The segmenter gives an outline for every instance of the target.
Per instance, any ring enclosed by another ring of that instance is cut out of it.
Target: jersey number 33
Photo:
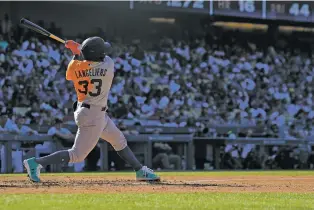
[[[78,83],[80,86],[79,90],[78,88],[78,92],[79,92],[85,95],[89,94],[90,96],[95,97],[100,95],[101,91],[102,84],[102,80],[100,79],[91,79],[90,82],[94,87],[94,90],[95,92],[88,91],[89,82],[88,80],[84,80],[78,81]]]

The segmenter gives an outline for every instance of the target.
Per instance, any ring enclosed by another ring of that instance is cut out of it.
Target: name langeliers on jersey
[[[107,71],[107,69],[95,68],[92,69],[84,70],[75,71],[76,78],[88,77],[93,76],[105,76]]]

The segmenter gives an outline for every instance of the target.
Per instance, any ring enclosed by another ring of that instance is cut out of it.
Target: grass
[[[103,209],[118,210],[137,209],[135,210],[168,209],[224,209],[228,210],[235,209],[255,209],[259,210],[264,209],[289,209],[293,210],[304,209],[314,209],[314,193],[249,193],[245,192],[237,193],[220,193],[216,192],[200,193],[187,193],[189,192],[175,193],[168,192],[162,193],[140,193],[142,192],[134,193],[77,194],[1,194],[0,188],[0,210],[35,210],[39,209],[50,210],[55,210],[62,209],[69,210],[99,210]],[[229,172],[221,171],[215,171],[211,172],[160,172],[160,176],[198,176],[202,177],[207,176],[243,176],[247,175],[268,176],[312,176],[314,171],[233,171]],[[107,173],[83,173],[89,176],[99,175],[108,176],[122,176],[129,175],[133,177],[135,173],[125,172],[111,172]],[[73,173],[61,174],[42,174],[43,176],[47,175],[52,176],[69,176],[84,175],[81,173],[77,174]],[[25,174],[1,174],[0,178],[6,176],[25,176]]]
[[[82,209],[87,210],[109,209],[118,210],[134,209],[138,210],[157,209],[226,209],[276,209],[289,209],[293,210],[302,209],[314,209],[314,194],[277,193],[195,193],[191,194],[187,193],[141,194],[135,194],[128,193],[124,194],[63,194],[19,195],[0,195],[0,208],[4,210],[32,210],[36,209],[53,210],[63,209],[70,210],[78,210]]]

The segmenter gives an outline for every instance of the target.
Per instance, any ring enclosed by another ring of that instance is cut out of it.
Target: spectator
[[[278,151],[278,155],[275,158],[276,163],[279,168],[282,169],[296,169],[297,167],[297,160],[294,155],[292,149],[288,147],[284,147]]]
[[[2,34],[6,35],[5,36],[9,34],[10,32],[11,34],[12,27],[12,23],[10,19],[9,20],[9,16],[6,12],[6,14],[4,14],[4,18],[1,22],[1,28]]]
[[[227,145],[225,149],[225,153],[223,157],[222,158],[223,165],[229,169],[241,169],[243,168],[242,164],[241,151],[242,148],[241,147],[237,145],[233,145],[229,144],[230,145]]]
[[[19,130],[19,134],[22,135],[38,135],[38,132],[32,129],[26,125],[25,124],[25,117],[18,117],[17,122],[17,126]]]
[[[0,115],[0,133],[4,133],[8,131],[4,128],[7,120],[7,116],[5,115]]]
[[[303,54],[295,55],[288,55],[272,46],[265,53],[254,41],[250,41],[250,51],[234,42],[228,47],[219,44],[212,49],[209,44],[202,39],[190,41],[181,41],[175,42],[170,39],[162,39],[159,51],[146,50],[140,47],[141,42],[137,42],[129,48],[115,52],[116,72],[115,82],[109,96],[113,117],[134,119],[166,117],[170,126],[182,125],[177,119],[175,124],[172,119],[208,117],[215,113],[216,123],[247,123],[255,125],[257,121],[264,121],[268,120],[279,127],[286,125],[288,112],[293,117],[297,116],[298,110],[303,110],[305,117],[312,117],[310,94],[305,95],[306,100],[301,98],[297,104],[299,93],[308,88],[312,78],[311,69],[312,64],[307,56]],[[44,41],[32,38],[14,46],[8,46],[7,58],[0,54],[0,60],[5,61],[7,68],[14,68],[13,77],[1,80],[3,102],[6,106],[12,101],[13,106],[26,106],[31,104],[30,100],[40,104],[39,110],[33,106],[29,113],[39,113],[39,123],[48,123],[52,116],[62,117],[66,115],[64,106],[75,99],[75,94],[71,91],[70,84],[66,82],[63,75],[70,57],[62,45],[57,45],[49,40]],[[291,72],[275,71],[284,65],[291,66]],[[308,73],[300,70],[296,64],[303,61]],[[27,83],[28,77],[32,77],[33,84]],[[51,30],[57,30],[56,26],[51,22]],[[234,113],[229,116],[225,116],[221,113]],[[239,42],[242,42],[240,36],[235,36]],[[307,80],[300,80],[306,75]],[[56,107],[54,100],[59,101]],[[286,77],[289,72],[292,77]],[[284,79],[288,82],[283,84]],[[44,81],[40,85],[39,81]],[[33,122],[35,117],[31,117]],[[216,88],[220,90],[215,92]]]
[[[54,136],[60,140],[65,143],[70,141],[71,146],[73,144],[74,136],[67,128],[63,128],[62,125],[63,121],[60,119],[56,119],[55,124],[55,126],[51,127],[48,131],[48,135]]]
[[[308,165],[309,169],[314,169],[314,148],[312,145],[310,156],[309,154],[308,160],[309,166]]]
[[[154,120],[154,125],[173,126],[196,126],[200,134],[204,136],[220,135],[215,131],[211,132],[206,123],[202,122],[201,118],[210,119],[212,124],[244,124],[265,126],[268,136],[283,137],[290,139],[305,138],[312,136],[314,131],[312,121],[314,117],[313,92],[314,63],[312,57],[302,49],[298,49],[297,39],[294,45],[289,46],[288,41],[283,49],[279,44],[273,46],[265,45],[260,42],[260,35],[256,36],[229,31],[227,36],[218,36],[213,32],[197,39],[179,40],[165,37],[159,40],[156,48],[144,48],[143,40],[137,40],[128,47],[119,39],[113,42],[114,49],[113,56],[116,68],[115,81],[109,96],[110,112],[114,118],[126,119],[134,123],[142,119],[143,125]],[[64,50],[64,46],[51,41],[33,37],[28,39],[26,34],[12,36],[12,23],[7,13],[1,22],[0,45],[0,100],[1,112],[12,113],[14,107],[23,107],[30,108],[25,118],[16,124],[14,116],[9,118],[2,118],[0,125],[5,131],[18,134],[22,128],[22,122],[41,125],[50,124],[57,118],[62,118],[68,114],[67,104],[77,100],[70,83],[66,81],[64,77],[66,66],[71,58],[69,52]],[[236,158],[242,165],[241,158],[253,159],[250,148],[243,148],[233,149],[227,148],[225,157],[226,163],[231,163]],[[295,160],[295,154],[273,153],[270,159],[280,167],[292,167],[281,164],[288,159]],[[49,133],[62,139],[73,139],[72,135],[56,125]],[[58,34],[58,27],[52,22],[50,29]],[[243,152],[238,150],[245,150],[246,157],[242,156]],[[250,133],[243,136],[249,136],[254,134]],[[234,139],[234,133],[229,135]],[[238,169],[241,164],[235,164]],[[209,40],[215,40],[212,44]],[[279,43],[286,40],[278,40]],[[306,159],[305,155],[302,160]]]
[[[181,168],[181,160],[180,156],[176,155],[172,153],[172,148],[166,143],[154,143],[153,152],[154,153],[153,158],[153,164],[155,168],[169,169],[173,169],[180,170]]]
[[[5,39],[4,41],[2,34],[0,34],[0,52],[5,52],[9,44]],[[0,62],[3,63],[5,62],[5,58],[4,54],[1,54],[0,60],[1,58]]]
[[[244,164],[244,169],[262,169],[262,164],[263,162],[261,158],[258,153],[259,151],[259,149],[257,149],[257,150],[253,148],[247,155],[244,160],[243,166]]]
[[[5,130],[10,133],[15,134],[19,134],[20,132],[20,130],[14,120],[10,119],[7,115],[3,115],[2,118],[2,120],[1,120],[3,124],[1,125],[3,125]]]

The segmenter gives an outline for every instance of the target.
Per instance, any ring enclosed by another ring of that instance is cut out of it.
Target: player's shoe
[[[139,181],[160,181],[160,177],[154,173],[154,171],[145,166],[143,166],[140,170],[136,171],[136,180]]]
[[[29,177],[31,181],[36,182],[40,182],[40,171],[42,167],[42,166],[35,161],[35,157],[29,159],[27,159],[23,161],[24,166],[26,169]]]

